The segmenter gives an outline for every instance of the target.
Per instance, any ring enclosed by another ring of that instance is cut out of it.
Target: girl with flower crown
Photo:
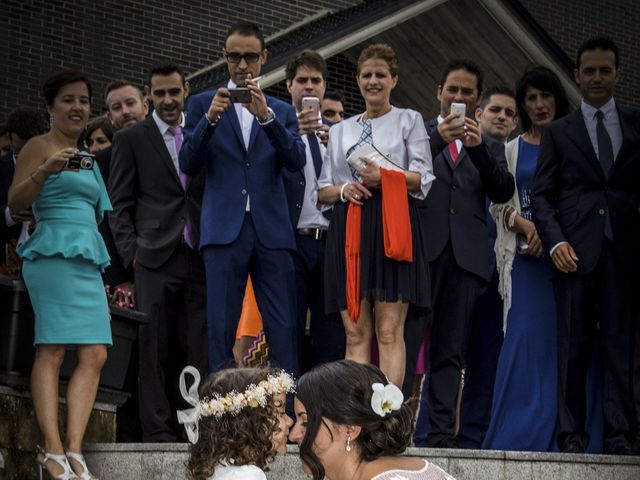
[[[198,393],[200,378],[198,371],[192,367],[186,367],[180,377],[180,388],[183,396],[194,408],[178,412],[178,421],[184,425],[192,445],[187,469],[192,480],[267,480],[264,471],[268,469],[267,465],[278,454],[286,453],[287,436],[293,421],[285,412],[286,394],[294,391],[294,380],[285,372],[270,368],[248,368],[223,370],[210,375]],[[190,374],[196,379],[187,391],[185,383],[185,374]]]
[[[347,360],[342,360],[317,366],[301,377],[296,388],[295,409],[296,421],[289,438],[300,445],[300,455],[305,473],[312,475],[313,479],[350,480],[454,480],[451,476],[427,460],[401,455],[410,443],[412,432],[412,412],[404,402],[401,390],[387,380],[380,370],[374,366]]]

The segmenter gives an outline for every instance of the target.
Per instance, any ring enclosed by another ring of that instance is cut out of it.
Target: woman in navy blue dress
[[[535,67],[526,72],[517,84],[516,100],[524,134],[506,144],[506,155],[509,168],[516,181],[516,192],[509,202],[490,206],[498,228],[498,236],[495,247],[500,280],[499,288],[504,302],[505,339],[499,359],[494,390],[491,421],[482,448],[501,450],[548,451],[557,450],[555,435],[557,413],[557,342],[556,309],[552,285],[553,267],[534,226],[530,200],[530,193],[538,158],[539,146],[544,126],[568,113],[568,100],[557,76],[546,67]]]

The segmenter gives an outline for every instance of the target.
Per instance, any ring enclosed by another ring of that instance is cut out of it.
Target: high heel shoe
[[[46,452],[43,448],[38,445],[36,448],[38,454],[44,455],[41,461],[36,458],[36,462],[38,469],[38,479],[43,480],[43,473],[46,472],[50,478],[57,480],[69,480],[78,479],[77,475],[75,474],[70,465],[67,458],[64,454],[57,455]],[[50,460],[59,465],[64,471],[57,475],[52,474],[46,467],[46,463]]]
[[[82,454],[71,452],[66,452],[65,454],[67,458],[73,460],[78,463],[83,469],[82,473],[78,473],[72,468],[73,472],[78,475],[81,480],[99,480],[93,475],[92,475],[88,468],[84,457]]]

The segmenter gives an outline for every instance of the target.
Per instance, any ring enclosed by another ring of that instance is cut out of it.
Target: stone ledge
[[[409,448],[405,454],[425,458],[446,470],[458,480],[601,480],[605,479],[620,480],[638,480],[640,476],[640,457],[626,457],[602,455],[525,452],[486,451],[478,450],[456,450]],[[188,458],[189,445],[185,444],[94,444],[85,446],[85,453],[93,472],[104,480],[115,479],[121,480],[151,478],[155,480],[186,479],[184,465]],[[270,480],[300,480],[308,478],[301,470],[297,446],[288,446],[288,454],[277,458],[267,475]]]

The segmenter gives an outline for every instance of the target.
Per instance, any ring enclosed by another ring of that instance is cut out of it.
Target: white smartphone
[[[458,119],[454,119],[451,124],[456,125],[463,124],[466,112],[466,105],[463,103],[457,103],[455,102],[451,104],[451,108],[450,112],[458,114]]]
[[[301,104],[302,110],[305,111],[311,109],[320,122],[320,103],[318,97],[303,97]]]

